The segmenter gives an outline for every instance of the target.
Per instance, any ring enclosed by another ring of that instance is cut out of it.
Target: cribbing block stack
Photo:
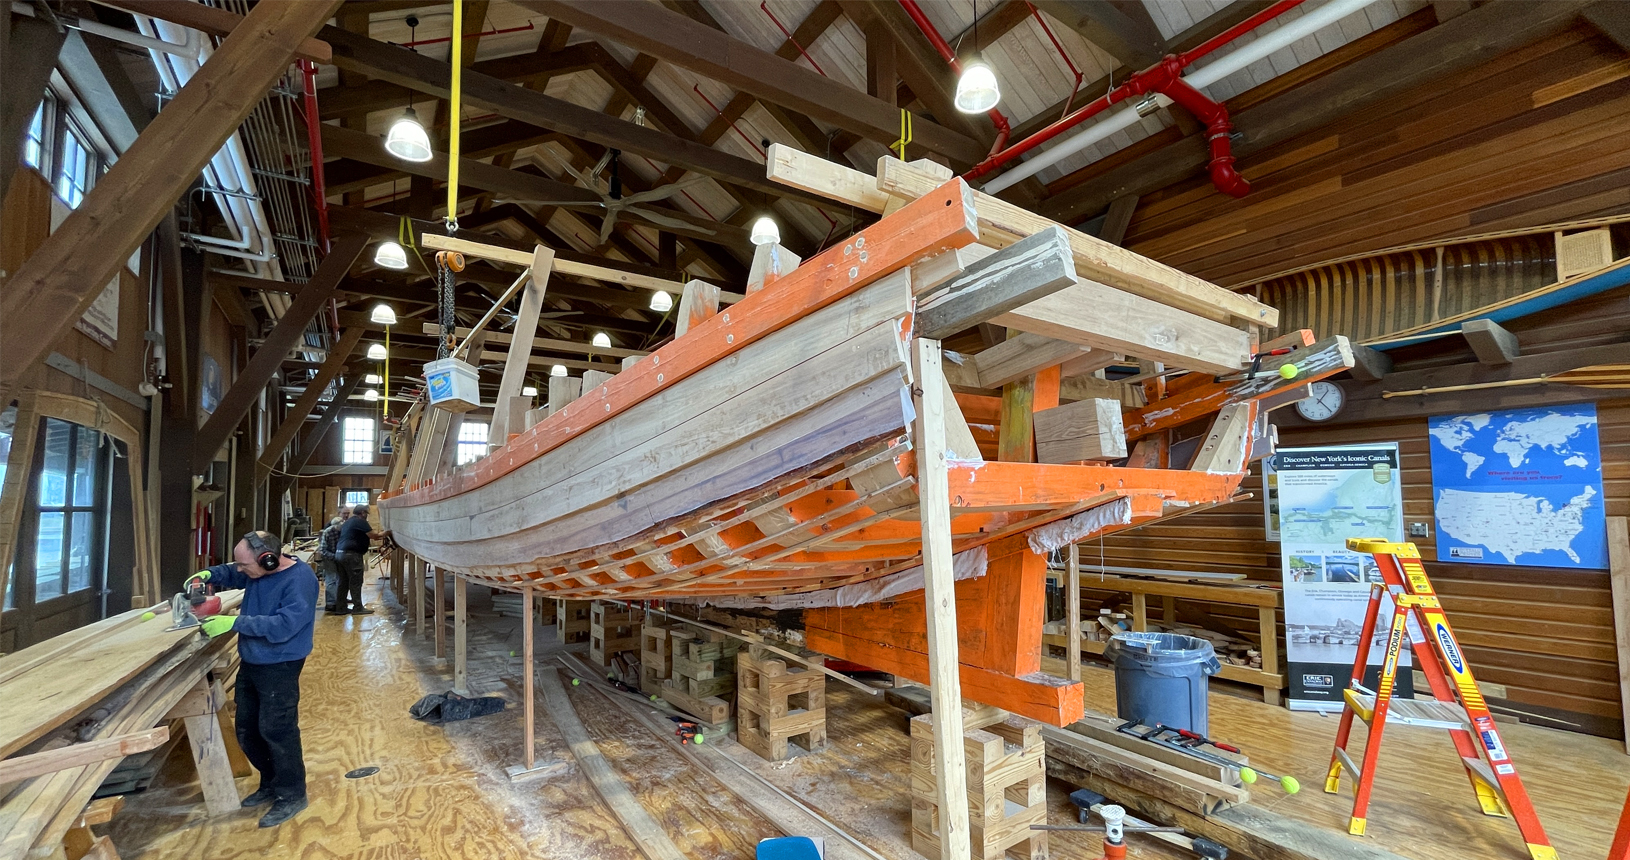
[[[737,680],[737,736],[742,745],[766,760],[779,761],[790,757],[789,740],[798,740],[804,749],[812,751],[824,748],[826,739],[825,676],[819,670],[805,666],[790,666],[765,648],[755,645],[736,654]]]
[[[575,644],[588,642],[591,622],[590,613],[592,601],[580,600],[555,599],[555,611],[558,641],[563,644]]]
[[[972,857],[982,860],[997,860],[1007,855],[1042,860],[1048,856],[1047,832],[1030,830],[1032,824],[1047,824],[1044,746],[1040,724],[988,706],[963,707],[962,713]],[[912,803],[912,848],[932,860],[942,857],[934,752],[935,737],[932,715],[926,714],[911,719]]]
[[[663,682],[671,677],[672,667],[672,656],[670,630],[656,623],[653,618],[647,618],[640,631],[640,689],[650,695],[661,695]]]
[[[688,629],[670,631],[671,657],[671,677],[664,681],[661,695],[676,707],[713,726],[715,732],[730,720],[734,709],[730,700],[734,699],[736,690],[735,659],[740,643],[716,631]]]
[[[590,609],[589,654],[591,662],[604,667],[609,667],[614,656],[620,653],[639,650],[641,622],[639,611],[624,604],[604,601],[595,601]]]

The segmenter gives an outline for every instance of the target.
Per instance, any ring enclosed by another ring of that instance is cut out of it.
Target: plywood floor
[[[235,860],[239,858],[596,858],[636,860],[640,855],[575,766],[540,707],[538,731],[539,760],[564,759],[568,764],[553,776],[515,786],[503,769],[520,761],[519,710],[438,728],[411,721],[406,708],[422,695],[451,687],[451,663],[435,661],[430,642],[408,633],[400,607],[387,597],[392,610],[365,617],[319,618],[314,652],[303,675],[302,719],[312,806],[291,822],[267,832],[256,828],[257,811],[206,819],[185,753],[175,755],[154,788],[133,797],[107,830],[124,858]],[[904,715],[843,684],[829,684],[829,748],[773,765],[722,739],[709,739],[715,747],[851,833],[871,850],[891,860],[916,858],[909,846],[908,740]],[[751,859],[756,840],[782,832],[729,791],[733,776],[702,773],[626,712],[593,689],[567,688],[583,723],[628,785],[686,855],[697,860]],[[1426,731],[1390,736],[1369,830],[1376,845],[1420,860],[1525,857],[1511,823],[1476,815],[1446,739]],[[1630,762],[1619,743],[1516,725],[1505,736],[1563,858],[1603,858],[1630,775]],[[1351,796],[1329,797],[1318,791],[1336,720],[1285,711],[1226,695],[1212,695],[1212,734],[1242,743],[1262,766],[1296,774],[1308,789],[1293,799],[1263,789],[1254,799],[1280,813],[1342,830]],[[481,589],[472,588],[471,687],[516,702],[520,676],[518,620],[488,614]],[[1063,858],[1100,856],[1094,840],[1084,835],[1053,834],[1052,855]],[[1087,706],[1112,712],[1113,694],[1109,672],[1087,672]],[[1071,821],[1066,785],[1053,783],[1048,794],[1054,823]],[[1175,858],[1185,856],[1134,836],[1133,858]],[[348,781],[345,772],[369,765],[381,768],[376,776]],[[256,786],[251,778],[239,781],[243,794]]]

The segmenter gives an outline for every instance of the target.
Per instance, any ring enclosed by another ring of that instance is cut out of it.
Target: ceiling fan
[[[696,175],[662,187],[623,197],[620,173],[620,150],[610,148],[592,169],[581,173],[568,164],[563,164],[564,169],[577,181],[601,197],[600,202],[589,202],[578,200],[517,200],[507,201],[575,209],[596,208],[604,210],[599,240],[602,245],[608,240],[620,214],[627,211],[655,225],[712,235],[714,231],[683,221],[642,205],[666,199],[691,186],[706,180],[706,176]],[[609,165],[610,173],[606,190],[601,191],[599,176]]]

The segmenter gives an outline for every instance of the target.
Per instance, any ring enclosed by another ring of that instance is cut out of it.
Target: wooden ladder
[[[1368,604],[1324,791],[1338,794],[1343,771],[1355,780],[1355,802],[1348,833],[1364,835],[1368,806],[1385,726],[1389,723],[1448,730],[1457,749],[1484,815],[1515,818],[1532,860],[1557,860],[1499,732],[1424,570],[1418,550],[1412,543],[1393,543],[1378,539],[1348,539],[1347,548],[1374,556],[1384,582],[1373,584]],[[1400,653],[1406,636],[1433,693],[1431,700],[1393,699]],[[1393,605],[1386,650],[1375,692],[1362,686],[1384,593],[1390,595]],[[1361,766],[1355,764],[1346,749],[1355,715],[1370,726]],[[1406,622],[1412,613],[1426,641],[1416,641]]]

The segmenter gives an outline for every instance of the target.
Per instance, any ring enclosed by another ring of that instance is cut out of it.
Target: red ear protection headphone
[[[256,564],[261,568],[269,572],[276,570],[280,564],[279,552],[255,532],[251,531],[243,536],[244,542],[254,554]]]

